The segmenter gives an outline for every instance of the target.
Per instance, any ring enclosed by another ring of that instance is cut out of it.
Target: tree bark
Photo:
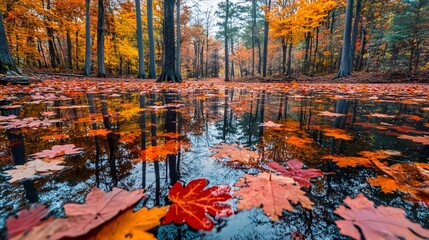
[[[140,0],[135,0],[135,5],[137,29],[137,33],[138,53],[138,59],[139,65],[137,78],[139,79],[143,79],[147,76],[145,76],[144,63],[144,48],[143,41],[142,22],[141,8],[141,4]]]
[[[147,0],[147,13],[148,25],[149,55],[149,68],[148,79],[152,79],[156,78],[155,61],[155,44],[154,40],[153,21],[153,0]]]
[[[266,77],[267,75],[267,68],[268,42],[269,23],[265,15],[265,19],[264,38],[264,43],[263,56],[263,60],[262,73],[263,77]],[[266,1],[267,11],[268,13],[270,10],[271,4],[271,0],[268,0],[268,4]]]
[[[225,50],[225,82],[230,81],[229,76],[229,65],[228,46],[228,27],[229,9],[229,0],[226,0],[226,11],[224,27],[224,32]]]
[[[175,82],[182,82],[181,77],[177,73],[175,67],[175,53],[174,16],[174,0],[164,0],[164,25],[163,29],[164,49],[165,56],[164,59],[162,74],[158,77],[157,82],[162,82],[166,81]]]
[[[285,39],[286,38],[282,38],[282,71],[283,75],[286,75],[286,65],[287,49],[287,43]]]
[[[252,0],[252,76],[256,75],[255,74],[255,39],[256,21],[256,4],[257,6],[256,0]]]
[[[67,56],[68,54],[67,58],[69,67],[72,71],[73,68],[72,59],[73,56],[72,55],[72,42],[70,34],[70,30],[67,30],[66,34],[67,42]]]
[[[292,42],[290,42],[288,51],[288,55],[287,70],[287,76],[290,77],[291,77],[291,69],[292,53]]]
[[[358,27],[360,19],[361,5],[361,0],[356,0],[356,4],[354,20],[353,25],[351,40],[350,60],[351,62],[351,69],[353,69],[354,65],[354,60],[356,47],[356,43],[358,32]]]
[[[348,0],[347,2],[346,13],[344,29],[343,38],[343,42],[341,58],[339,71],[336,77],[337,78],[346,77],[351,75],[351,62],[350,58],[351,54],[350,55],[351,48],[350,50],[351,42],[351,36],[353,4],[353,0]]]
[[[104,46],[105,48],[104,41],[105,21],[105,9],[103,0],[98,0],[98,16],[97,37],[97,51],[98,71],[97,76],[102,78],[106,77],[105,71],[104,56]]]
[[[89,76],[91,73],[91,49],[90,30],[90,4],[91,0],[86,0],[86,10],[85,29],[85,61],[84,74],[85,76]]]
[[[3,22],[3,14],[0,10],[0,73],[6,73],[10,71],[18,72],[18,69],[17,69],[10,52],[9,46],[7,40],[6,34]]]
[[[180,62],[181,54],[181,38],[180,19],[180,0],[176,0],[176,47],[175,51],[176,63],[176,67],[177,73],[180,77],[181,75],[181,60]]]

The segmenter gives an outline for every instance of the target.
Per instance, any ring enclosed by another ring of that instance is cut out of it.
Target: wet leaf
[[[103,128],[104,129],[98,129],[90,130],[88,133],[89,136],[107,136],[108,134],[113,132],[112,130]]]
[[[221,185],[215,186],[205,189],[207,183],[207,179],[195,179],[188,183],[184,189],[182,183],[178,182],[170,189],[168,196],[172,203],[168,212],[162,222],[164,224],[174,223],[179,224],[187,223],[191,227],[195,229],[209,230],[213,229],[214,225],[213,221],[208,216],[208,214],[214,217],[225,217],[233,214],[233,209],[229,204],[221,203],[232,198],[230,194],[230,185]]]
[[[221,159],[228,158],[228,162],[231,164],[241,164],[247,166],[251,166],[255,165],[258,161],[260,155],[256,152],[252,151],[245,147],[243,147],[237,144],[227,144],[223,143],[213,146],[216,148],[209,148],[212,152],[216,152],[210,156],[213,158]]]
[[[107,193],[96,187],[93,187],[88,195],[86,196],[86,200],[84,204],[76,204],[72,203],[66,204],[64,206],[66,218],[61,227],[53,236],[54,239],[58,239],[66,237],[76,237],[81,236],[87,233],[91,230],[97,227],[115,217],[119,212],[129,208],[145,196],[142,189],[135,190],[130,192],[119,188],[114,188],[109,192]]]
[[[248,210],[252,208],[258,208],[262,206],[263,212],[274,221],[278,221],[281,215],[283,210],[294,211],[294,207],[290,203],[296,204],[300,203],[304,208],[311,209],[313,204],[310,200],[295,182],[292,178],[276,175],[264,172],[259,174],[256,176],[245,174],[246,175],[235,184],[236,187],[242,187],[233,194],[240,198],[237,204],[237,208],[240,210]]]
[[[41,204],[36,204],[27,209],[21,210],[16,217],[9,217],[6,222],[8,234],[8,238],[12,238],[22,233],[24,233],[30,230],[35,226],[39,224],[42,219],[47,215],[49,211],[47,207]]]
[[[48,175],[64,169],[67,166],[59,165],[63,163],[63,158],[52,159],[48,162],[38,159],[31,161],[29,161],[23,165],[16,165],[14,169],[5,171],[3,172],[13,177],[8,181],[12,183],[20,180],[27,179],[31,179],[39,175]]]
[[[83,239],[94,240],[102,240],[106,239],[119,240],[124,240],[128,239],[137,240],[144,240],[157,239],[152,233],[146,232],[150,230],[161,224],[160,219],[166,215],[168,207],[155,207],[150,209],[143,208],[135,212],[131,208],[125,211],[111,221],[101,227],[100,229],[86,237]]]
[[[267,164],[268,166],[277,172],[279,172],[282,176],[289,177],[293,179],[301,186],[307,188],[309,188],[311,185],[310,179],[313,178],[318,177],[323,175],[323,172],[317,169],[302,169],[303,165],[303,163],[296,159],[291,160],[287,161],[288,168],[275,162],[271,162]]]
[[[76,148],[74,144],[67,144],[65,145],[55,145],[50,149],[52,150],[44,150],[40,152],[29,155],[31,156],[40,159],[44,159],[46,158],[53,159],[60,156],[78,154],[82,153],[82,149],[80,148]]]
[[[429,238],[429,230],[423,228],[418,224],[412,222],[405,217],[405,211],[401,209],[392,207],[384,206],[374,207],[374,203],[366,198],[363,194],[359,194],[355,199],[348,197],[343,201],[347,206],[347,207],[340,205],[334,212],[343,218],[345,220],[336,220],[335,223],[340,229],[340,233],[351,237],[355,239],[361,239],[360,231],[366,239],[424,239]]]

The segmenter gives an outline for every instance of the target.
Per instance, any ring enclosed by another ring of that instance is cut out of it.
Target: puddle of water
[[[312,187],[305,192],[314,203],[312,211],[297,205],[294,212],[285,211],[278,222],[273,222],[259,209],[241,211],[230,217],[216,220],[216,228],[210,232],[194,231],[185,226],[168,225],[157,227],[156,234],[159,239],[286,239],[299,232],[309,239],[343,239],[333,221],[341,219],[332,212],[349,196],[355,197],[360,192],[376,203],[405,209],[408,218],[429,228],[429,209],[422,204],[407,200],[404,193],[397,192],[386,194],[368,183],[368,177],[376,177],[377,171],[363,166],[340,168],[334,161],[323,158],[328,155],[357,156],[361,151],[392,150],[402,152],[383,159],[389,164],[409,162],[428,162],[429,146],[424,140],[428,134],[427,127],[428,112],[423,110],[427,105],[422,96],[411,96],[398,100],[399,95],[393,93],[377,97],[371,96],[364,98],[356,93],[340,96],[322,90],[297,94],[288,94],[281,91],[227,87],[222,86],[153,93],[121,92],[78,94],[71,98],[60,99],[61,94],[45,91],[39,98],[23,94],[9,103],[22,106],[2,108],[3,117],[14,113],[20,119],[35,118],[0,131],[0,168],[2,172],[13,167],[12,158],[17,165],[28,161],[30,155],[50,148],[55,145],[72,144],[85,150],[83,154],[66,157],[64,170],[54,174],[9,184],[5,176],[0,183],[0,225],[4,238],[6,217],[35,202],[40,202],[49,206],[52,215],[63,216],[63,203],[82,202],[93,185],[109,192],[114,186],[130,190],[144,187],[148,196],[139,206],[168,205],[167,195],[170,186],[178,181],[185,183],[197,178],[207,178],[210,185],[227,184],[232,185],[246,173],[258,173],[260,169],[236,164],[226,164],[224,160],[210,158],[213,153],[210,149],[221,143],[239,144],[257,152],[260,156],[259,163],[274,161],[282,163],[290,159],[299,159],[308,167],[320,169],[327,174],[312,181]],[[141,149],[151,149],[161,156],[159,161],[144,161],[154,157],[149,150],[142,156]],[[280,123],[282,127],[265,127],[260,125],[269,121]],[[423,137],[423,142],[407,137],[397,138],[402,135]],[[11,121],[3,121],[1,125],[5,126]],[[41,126],[27,127],[31,123]],[[36,119],[44,121],[35,124]],[[318,114],[328,111],[324,116]]]

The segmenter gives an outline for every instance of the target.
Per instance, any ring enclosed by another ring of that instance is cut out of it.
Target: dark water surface
[[[118,187],[129,190],[145,188],[148,197],[140,202],[138,206],[169,205],[167,196],[170,186],[177,181],[185,183],[197,178],[208,178],[209,185],[228,184],[232,185],[246,173],[259,173],[261,168],[250,168],[225,164],[225,160],[211,158],[212,153],[209,149],[220,143],[238,143],[260,153],[260,166],[265,166],[264,162],[275,161],[282,163],[291,159],[299,159],[308,167],[320,169],[327,174],[312,181],[312,187],[305,191],[314,205],[312,210],[307,210],[296,204],[294,212],[285,211],[278,222],[273,222],[259,209],[240,211],[229,217],[216,220],[216,228],[211,232],[195,231],[185,225],[179,226],[172,224],[158,227],[155,231],[158,239],[290,239],[293,234],[300,233],[308,239],[348,239],[340,233],[334,222],[341,218],[333,213],[347,196],[355,197],[358,193],[362,193],[377,205],[381,204],[404,209],[408,218],[429,229],[429,209],[424,204],[406,199],[406,194],[398,191],[387,194],[367,182],[368,178],[379,174],[376,170],[360,166],[340,168],[332,160],[322,159],[327,155],[357,156],[360,151],[393,150],[400,151],[403,156],[393,156],[385,160],[390,164],[408,162],[428,162],[429,145],[398,138],[399,134],[418,136],[429,135],[427,124],[429,113],[423,109],[429,106],[425,95],[410,95],[406,97],[394,93],[379,95],[346,94],[341,95],[322,90],[310,92],[290,93],[279,91],[228,86],[210,87],[177,91],[166,89],[151,93],[141,93],[134,91],[119,91],[78,94],[61,99],[62,93],[47,90],[38,96],[33,93],[16,95],[17,99],[5,99],[3,105],[22,105],[16,108],[1,108],[3,117],[14,113],[21,119],[31,117],[39,119],[62,119],[47,126],[0,129],[0,169],[2,173],[0,180],[0,220],[1,236],[5,237],[5,219],[34,202],[46,204],[53,216],[63,216],[62,204],[73,202],[82,202],[92,186],[97,186],[105,191]],[[85,150],[83,154],[66,157],[65,170],[53,174],[11,183],[4,171],[31,159],[29,155],[61,144],[72,144]],[[161,144],[169,140],[174,141],[180,148],[177,154],[170,154],[158,162],[142,162],[140,152],[147,146]],[[351,141],[325,135],[325,129],[344,129]],[[285,129],[258,126],[268,121],[284,124]],[[345,117],[318,116],[321,110],[345,114]],[[305,139],[303,143],[289,143],[284,139]],[[9,121],[3,121],[1,126],[6,127]],[[179,133],[179,138],[173,135],[164,133]],[[53,112],[50,117],[42,112]],[[111,130],[104,133],[100,129]],[[149,106],[167,106],[155,108]],[[235,205],[236,199],[230,202]]]

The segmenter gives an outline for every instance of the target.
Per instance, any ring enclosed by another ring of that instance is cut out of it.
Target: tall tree
[[[264,46],[263,50],[262,75],[264,77],[266,77],[267,73],[267,69],[268,47],[268,41],[269,23],[267,14],[270,12],[271,4],[271,0],[266,0],[266,9],[264,27]]]
[[[346,12],[344,28],[343,37],[342,53],[341,56],[340,67],[339,72],[338,72],[336,77],[338,78],[350,76],[351,74],[352,63],[350,59],[351,55],[351,40],[352,20],[352,16],[354,0],[347,0]]]
[[[105,45],[104,41],[105,27],[105,9],[104,0],[98,0],[98,13],[97,34],[97,54],[98,68],[98,72],[97,76],[100,77],[106,77],[105,71],[104,56],[104,51]]]
[[[176,0],[176,42],[175,57],[177,74],[180,76],[181,76],[181,58],[180,54],[181,48],[181,38],[180,19],[180,0]]]
[[[144,52],[143,39],[142,24],[141,5],[140,0],[135,0],[135,4],[137,29],[137,39],[138,45],[139,65],[137,78],[142,79],[146,78],[145,74],[144,65]]]
[[[164,15],[163,34],[164,50],[165,54],[164,60],[162,74],[158,77],[157,82],[169,81],[172,82],[182,82],[182,78],[177,74],[175,67],[175,58],[174,21],[174,0],[164,0]]]
[[[360,19],[361,7],[361,1],[363,0],[356,0],[356,4],[354,18],[352,33],[351,38],[351,48],[350,53],[351,55],[350,57],[351,65],[352,70],[354,65],[354,60],[356,47],[356,43],[358,32],[358,28]]]
[[[90,21],[90,4],[91,0],[86,0],[86,8],[85,12],[86,16],[85,23],[85,59],[84,74],[85,76],[89,76],[91,73],[91,50]]]
[[[149,55],[149,69],[148,78],[152,79],[156,78],[155,63],[155,43],[154,39],[153,20],[153,0],[147,0],[147,17],[148,25]]]
[[[225,79],[224,79],[226,82],[230,80],[229,77],[229,64],[228,45],[228,27],[229,13],[230,7],[229,0],[226,0],[225,12],[224,31],[225,57]]]
[[[3,21],[3,14],[0,10],[0,73],[6,73],[10,71],[12,71],[16,72],[17,70],[10,52],[8,43],[4,26]]]

